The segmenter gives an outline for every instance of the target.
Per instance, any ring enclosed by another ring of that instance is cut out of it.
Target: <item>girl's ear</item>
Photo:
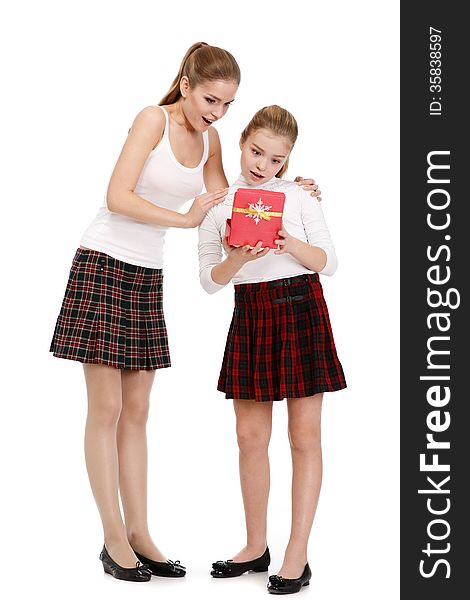
[[[244,141],[242,137],[241,136],[239,143],[240,150],[243,150],[243,145],[244,147],[245,139]]]
[[[190,87],[189,80],[187,76],[182,76],[180,82],[180,91],[183,98],[185,98],[186,97]]]

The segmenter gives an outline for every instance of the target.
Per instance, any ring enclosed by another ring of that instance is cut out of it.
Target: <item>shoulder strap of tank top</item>
[[[204,143],[203,158],[202,163],[205,164],[208,158],[209,150],[209,134],[208,130],[207,130],[203,132],[203,145]]]
[[[165,128],[163,134],[162,139],[169,138],[169,118],[167,110],[162,106],[158,105],[157,105],[163,112],[165,116]]]

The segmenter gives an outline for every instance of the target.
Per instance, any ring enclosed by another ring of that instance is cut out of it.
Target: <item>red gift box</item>
[[[285,197],[284,193],[258,189],[240,188],[235,192],[231,219],[227,219],[226,235],[231,246],[254,246],[261,240],[263,248],[278,248],[273,240],[278,239],[278,232],[281,228]]]

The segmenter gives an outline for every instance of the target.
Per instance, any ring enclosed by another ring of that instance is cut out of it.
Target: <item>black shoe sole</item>
[[[125,576],[121,576],[117,575],[110,569],[109,569],[105,563],[103,563],[103,568],[105,573],[110,575],[116,579],[125,581],[138,582],[146,582],[150,581],[150,577],[147,579],[130,579]]]
[[[246,573],[253,573],[266,572],[268,571],[268,567],[265,568],[253,569],[246,570],[241,573],[231,574],[223,574],[212,571],[211,576],[215,578],[232,578],[241,576]]]
[[[308,581],[301,585],[301,586],[299,590],[287,591],[282,591],[268,588],[268,592],[272,594],[279,595],[286,595],[290,594],[299,593],[303,587],[307,586],[311,583]]]

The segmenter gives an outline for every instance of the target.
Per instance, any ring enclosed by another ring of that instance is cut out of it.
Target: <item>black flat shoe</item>
[[[260,557],[251,561],[237,563],[231,560],[214,562],[212,565],[213,569],[211,572],[212,577],[219,578],[237,577],[248,571],[261,572],[267,571],[270,564],[270,557],[269,548],[267,547],[263,555]]]
[[[180,564],[180,561],[174,561],[168,560],[165,562],[154,561],[142,555],[134,550],[134,552],[141,562],[142,561],[154,576],[169,577],[184,577],[186,573],[186,568]]]
[[[294,579],[283,578],[282,576],[274,575],[269,577],[269,581],[267,586],[268,592],[275,594],[290,594],[299,592],[303,586],[309,585],[312,573],[307,562],[301,577]]]
[[[143,581],[149,581],[151,578],[151,572],[147,567],[147,565],[141,563],[140,560],[136,562],[136,567],[132,568],[125,568],[120,566],[112,559],[107,551],[104,545],[99,557],[103,564],[104,571],[117,579],[136,582]]]

